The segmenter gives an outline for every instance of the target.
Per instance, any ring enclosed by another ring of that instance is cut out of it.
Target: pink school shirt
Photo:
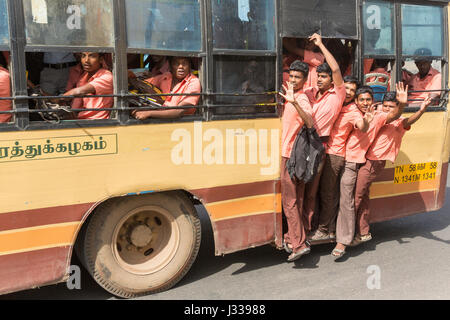
[[[346,96],[346,91],[343,83],[340,87],[333,87],[323,94],[320,99],[316,99],[319,90],[317,87],[309,88],[304,90],[310,101],[313,111],[313,117],[318,135],[321,137],[329,136],[335,121],[339,115]]]
[[[380,130],[378,134],[367,152],[366,158],[370,160],[388,160],[394,163],[397,156],[398,155],[404,134],[411,128],[409,127],[405,129],[403,125],[404,118],[402,117],[390,123],[383,126]]]
[[[373,119],[370,124],[367,132],[365,133],[359,130],[353,130],[350,135],[347,141],[346,149],[345,160],[349,162],[360,163],[366,163],[366,154],[369,148],[376,137],[381,128],[386,124],[387,116],[389,114],[379,111],[378,110],[375,114]]]
[[[88,83],[95,88],[95,95],[109,95],[113,94],[113,77],[112,73],[108,70],[101,68],[91,77],[89,79],[89,74],[86,72],[82,75],[80,80],[78,81],[77,86],[78,87],[82,86]],[[98,98],[83,98],[83,108],[90,109],[107,108],[111,108],[114,102],[114,98],[110,97],[100,97]],[[103,111],[83,111],[78,114],[78,119],[108,119],[110,112],[101,110]]]
[[[172,82],[172,72],[166,72],[166,73],[147,79],[148,82],[160,88],[163,93],[166,94],[172,93],[177,94],[188,93],[186,94],[201,93],[201,85],[200,81],[197,77],[192,74],[190,74],[187,76],[172,89],[171,90]],[[166,100],[163,106],[169,107],[178,106],[183,102],[193,105],[197,105],[200,98],[200,96],[166,96]],[[190,109],[185,109],[184,115],[189,115],[194,114],[196,110],[194,107]]]
[[[6,69],[2,67],[0,67],[0,97],[11,97],[11,88],[9,71]],[[11,110],[12,106],[12,101],[10,100],[0,100],[0,111],[4,111]],[[12,115],[10,114],[0,114],[0,122],[2,123],[9,122],[11,119]]]
[[[290,157],[295,140],[304,123],[297,110],[291,103],[285,103],[284,110],[282,118],[282,157],[289,158]],[[312,115],[312,109],[309,100],[303,91],[299,91],[294,94],[296,100],[300,106],[307,114]]]
[[[440,90],[442,86],[441,83],[442,78],[441,73],[431,67],[429,73],[423,78],[425,79],[420,79],[419,74],[414,75],[411,79],[409,83],[409,99],[424,99],[430,94],[436,93],[441,94],[438,91],[434,92],[411,92],[412,90],[416,91],[429,90]],[[412,101],[409,103],[420,103],[420,101]]]
[[[304,50],[304,59],[303,61],[309,65],[309,69],[308,78],[305,84],[304,85],[305,88],[317,86],[317,78],[318,78],[316,69],[320,65],[324,63],[324,58],[323,54],[314,52],[309,50]]]
[[[343,107],[336,121],[335,122],[330,134],[326,149],[326,153],[343,157],[345,157],[347,140],[350,134],[354,129],[359,130],[355,128],[357,122],[363,119],[363,114],[357,107],[355,103],[351,103]]]

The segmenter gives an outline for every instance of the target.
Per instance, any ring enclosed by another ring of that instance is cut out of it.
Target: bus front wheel
[[[151,194],[114,199],[98,209],[89,222],[84,240],[84,254],[86,267],[97,283],[109,292],[119,297],[128,298],[151,294],[169,289],[179,281],[188,271],[195,260],[200,246],[201,232],[201,224],[194,206],[183,192],[174,191],[172,192]]]

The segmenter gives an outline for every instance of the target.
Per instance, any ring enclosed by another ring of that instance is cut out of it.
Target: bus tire
[[[130,298],[160,292],[168,289],[175,285],[188,271],[194,262],[199,250],[201,237],[201,223],[194,206],[184,193],[176,191],[120,198],[110,201],[96,210],[87,227],[84,242],[84,257],[87,269],[97,283],[109,292],[119,297]]]

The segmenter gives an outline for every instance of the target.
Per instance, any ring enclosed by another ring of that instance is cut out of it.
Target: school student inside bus
[[[409,84],[410,90],[417,91],[426,91],[424,92],[410,92],[408,98],[410,100],[416,100],[410,102],[413,104],[420,105],[421,101],[425,99],[430,95],[432,99],[436,98],[440,96],[440,91],[427,92],[427,90],[441,90],[442,86],[442,76],[439,71],[432,67],[432,59],[428,57],[432,55],[432,51],[427,48],[420,48],[415,51],[415,56],[422,56],[414,61],[418,71],[410,80]]]
[[[201,93],[201,85],[200,81],[191,71],[191,60],[186,57],[173,57],[169,59],[170,63],[170,71],[148,79],[146,81],[156,86],[165,94],[173,93],[174,94],[192,94]],[[177,118],[186,115],[193,115],[196,110],[195,108],[175,109],[168,108],[167,110],[144,110],[140,111],[137,109],[132,112],[132,114],[136,119],[141,120],[149,118]],[[188,96],[177,95],[173,96],[167,96],[163,105],[165,107],[172,107],[193,106],[197,105],[200,98],[200,96]]]
[[[4,55],[0,53],[0,97],[11,97],[11,93],[10,74],[7,68],[7,61]],[[11,110],[12,103],[11,100],[0,100],[0,111],[6,111]],[[3,123],[11,121],[11,114],[0,114],[0,122]]]
[[[113,95],[113,76],[111,72],[105,68],[104,54],[95,52],[81,52],[81,64],[83,72],[76,84],[76,87],[66,92],[63,96],[105,95]],[[89,109],[112,108],[114,100],[112,97],[94,97],[96,98],[83,97],[78,103],[72,104],[72,108],[77,109],[82,108]],[[77,116],[78,119],[109,119],[110,111],[103,110],[99,111],[88,111],[79,112]]]

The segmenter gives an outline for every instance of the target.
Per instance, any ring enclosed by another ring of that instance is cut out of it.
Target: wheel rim
[[[158,271],[165,267],[171,260],[174,256],[179,246],[180,236],[179,228],[175,220],[169,211],[157,206],[144,206],[135,209],[127,213],[119,222],[114,230],[111,242],[111,248],[113,248],[113,254],[118,264],[125,270],[131,273],[144,275],[153,273]]]

